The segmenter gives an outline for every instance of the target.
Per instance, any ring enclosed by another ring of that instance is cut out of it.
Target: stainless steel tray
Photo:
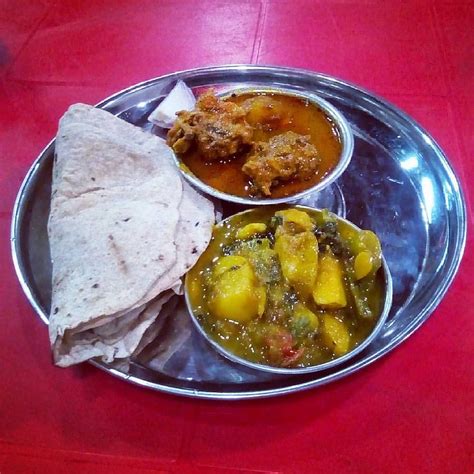
[[[329,208],[361,227],[375,230],[381,239],[384,253],[393,277],[393,307],[380,336],[357,356],[334,369],[307,375],[289,376],[262,373],[233,364],[217,354],[193,328],[182,301],[177,301],[171,315],[166,319],[158,342],[125,372],[102,363],[92,362],[98,367],[118,377],[152,389],[193,397],[221,399],[241,399],[280,395],[321,385],[344,377],[375,361],[401,343],[426,321],[446,292],[458,268],[464,249],[466,234],[465,204],[457,178],[438,145],[416,122],[395,107],[362,89],[331,77],[296,69],[238,65],[189,70],[165,76],[142,83],[115,94],[97,105],[138,126],[149,129],[147,116],[179,78],[197,91],[212,86],[219,91],[240,87],[277,86],[316,93],[337,107],[347,118],[355,134],[354,156],[347,170],[337,182],[319,194],[305,198],[300,204]],[[48,322],[51,288],[51,269],[46,225],[49,209],[51,176],[54,148],[54,140],[43,151],[31,167],[18,194],[12,222],[12,252],[17,275],[29,300],[44,322]],[[242,209],[234,205],[222,204],[225,215]]]

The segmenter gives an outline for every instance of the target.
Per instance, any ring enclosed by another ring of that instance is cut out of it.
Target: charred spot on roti
[[[92,288],[96,289],[97,287],[98,289],[99,285],[100,284],[96,283],[92,285]]]
[[[128,222],[131,218],[132,217],[128,217],[122,220],[124,222]]]
[[[126,261],[121,252],[119,248],[115,242],[113,237],[110,233],[108,236],[108,242],[112,251],[113,254],[118,263],[119,268],[123,273],[127,273],[127,268]],[[111,256],[111,253],[106,254]],[[139,252],[137,252],[138,256]]]
[[[54,285],[52,286],[58,287],[62,282],[65,278],[65,276],[62,277],[58,278],[55,278],[54,281]]]
[[[195,227],[199,226],[200,222],[199,221],[195,223]]]
[[[53,311],[53,314],[57,314],[59,310],[58,306],[57,308],[56,306]]]
[[[194,247],[192,250],[192,254],[196,254],[198,250],[197,251],[197,247]]]
[[[95,182],[96,178],[95,180],[95,177],[91,177],[91,180]]]

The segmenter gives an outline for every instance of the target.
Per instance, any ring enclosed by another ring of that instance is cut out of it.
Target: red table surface
[[[46,328],[34,313],[17,283],[10,257],[9,230],[13,202],[21,182],[32,161],[55,133],[58,119],[73,102],[94,103],[116,91],[140,81],[185,68],[228,63],[274,64],[301,67],[337,76],[384,96],[419,121],[443,147],[464,187],[470,221],[473,215],[474,168],[470,165],[473,148],[473,45],[474,5],[472,1],[358,1],[262,0],[258,1],[170,0],[52,1],[0,0],[0,269],[1,324],[0,329],[0,473],[216,472],[220,473],[319,472],[350,473],[387,472],[472,473],[474,469],[474,291],[472,233],[469,237],[460,271],[448,293],[427,323],[391,354],[351,377],[324,387],[281,398],[239,402],[199,401],[161,394],[124,383],[86,364],[64,371],[51,364]]]

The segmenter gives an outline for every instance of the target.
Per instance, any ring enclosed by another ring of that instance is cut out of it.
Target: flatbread
[[[156,305],[149,305],[146,310],[155,311],[157,316],[159,315],[147,329],[143,335],[138,345],[132,355],[135,358],[153,342],[162,329],[172,312],[176,311],[177,304],[179,299],[175,296],[172,296],[165,304],[159,307]],[[171,295],[171,292],[167,293]]]
[[[176,246],[174,241],[179,220],[179,206],[182,196],[182,183],[178,172],[170,160],[170,150],[160,139],[99,109],[80,104],[71,107],[60,122],[56,144],[56,154],[53,175],[51,210],[48,227],[53,269],[52,299],[49,332],[55,360],[58,365],[67,365],[101,355],[110,360],[111,353],[104,349],[100,355],[96,344],[93,349],[87,335],[85,346],[76,334],[102,326],[142,306],[163,291],[157,282],[176,262]],[[133,343],[130,351],[117,349],[115,356],[134,351],[146,327]],[[83,344],[80,351],[71,347]]]
[[[70,108],[60,121],[56,144],[56,152],[53,173],[51,208],[48,229],[53,268],[52,297],[49,332],[55,363],[60,366],[67,366],[93,358],[99,358],[108,363],[120,363],[148,345],[160,330],[159,318],[162,307],[173,295],[182,293],[182,276],[197,260],[210,242],[214,220],[213,204],[182,180],[172,160],[172,152],[163,140],[119,119],[107,112],[81,103]]]
[[[161,277],[158,283],[162,288],[171,289],[178,294],[183,294],[183,285],[180,277],[186,273],[195,263],[207,247],[211,238],[213,225],[215,221],[214,207],[211,201],[204,197],[192,188],[192,187],[183,180],[183,190],[182,199],[179,207],[180,219],[178,223],[176,243],[177,251],[177,260],[170,270]]]
[[[173,308],[173,324],[165,324],[160,339],[154,344],[150,344],[141,351],[137,356],[138,362],[157,371],[166,373],[165,366],[173,356],[182,357],[182,350],[187,351],[185,347],[191,343],[192,329],[192,324],[185,305],[181,302],[176,308]]]
[[[164,304],[173,296],[173,292],[165,292],[147,306],[143,306],[131,311],[125,315],[114,319],[102,326],[93,329],[78,331],[68,331],[62,347],[63,351],[67,346],[67,351],[59,352],[56,361],[57,365],[65,367],[94,358],[98,358],[107,363],[111,363],[116,360],[123,360],[129,357],[137,348],[143,336],[156,320]]]

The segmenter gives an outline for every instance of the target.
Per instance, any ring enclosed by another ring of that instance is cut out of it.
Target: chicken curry
[[[317,184],[336,166],[340,157],[342,146],[337,127],[319,107],[307,99],[273,92],[260,92],[232,95],[225,99],[218,98],[212,90],[200,95],[195,110],[179,112],[177,120],[168,133],[168,143],[190,171],[205,183],[220,191],[243,197],[266,197],[279,198],[293,195]]]
[[[188,273],[186,282],[191,310],[209,336],[229,352],[252,362],[279,367],[305,367],[317,365],[344,355],[367,338],[375,326],[380,314],[383,294],[383,276],[381,272],[381,248],[377,236],[372,232],[354,228],[327,211],[311,210],[307,208],[291,207],[276,211],[272,208],[260,208],[235,215],[216,226],[210,245],[193,268]]]

